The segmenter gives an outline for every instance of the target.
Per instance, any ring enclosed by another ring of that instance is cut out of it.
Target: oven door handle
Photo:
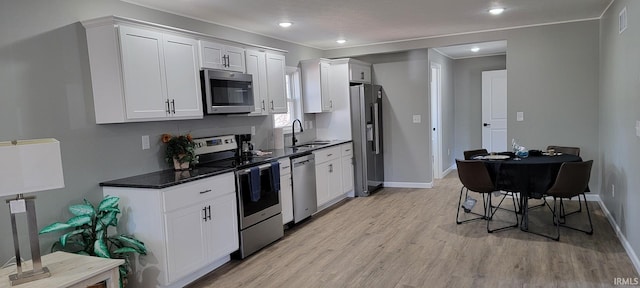
[[[264,170],[270,168],[271,166],[271,164],[264,164],[257,167],[261,170]],[[250,169],[244,169],[246,170],[241,170],[237,172],[239,176],[240,175],[243,175],[248,173],[252,170]]]

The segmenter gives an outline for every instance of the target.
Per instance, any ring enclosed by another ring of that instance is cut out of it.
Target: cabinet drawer
[[[341,152],[342,157],[352,156],[353,154],[353,147],[352,143],[348,143],[340,145],[341,150],[342,154]]]
[[[333,147],[327,148],[319,150],[314,151],[313,153],[315,157],[315,163],[317,164],[332,160],[337,159],[341,157],[341,150],[340,146],[335,146]]]
[[[291,174],[291,163],[290,158],[281,158],[283,159],[279,159],[278,161],[280,165],[280,174],[281,176]]]
[[[205,200],[221,196],[230,193],[235,193],[235,178],[233,172],[220,175],[179,185],[163,190],[164,211],[167,212],[183,207],[199,203]]]

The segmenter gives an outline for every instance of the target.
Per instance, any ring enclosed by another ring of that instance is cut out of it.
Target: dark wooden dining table
[[[481,160],[486,164],[488,171],[498,190],[520,193],[520,210],[522,214],[521,229],[528,230],[528,208],[528,198],[542,198],[555,181],[562,163],[567,162],[579,162],[583,159],[577,155],[565,154],[551,156],[544,155],[521,158],[513,157],[503,160],[494,160],[482,159],[482,155],[475,158]]]

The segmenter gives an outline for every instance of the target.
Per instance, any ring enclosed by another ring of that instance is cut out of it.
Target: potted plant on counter
[[[183,135],[173,136],[169,134],[163,134],[161,139],[163,143],[166,143],[167,145],[165,152],[165,160],[169,163],[174,163],[174,170],[188,170],[191,163],[195,162],[197,157],[195,154],[195,142],[190,134]]]
[[[72,205],[68,208],[73,216],[66,223],[56,222],[45,227],[39,232],[40,234],[69,229],[74,229],[62,235],[57,242],[53,244],[51,251],[62,251],[79,254],[114,259],[122,259],[126,262],[119,267],[120,277],[120,287],[123,287],[126,282],[126,277],[131,272],[130,256],[135,253],[146,255],[147,250],[144,243],[130,235],[118,234],[116,228],[118,221],[118,216],[121,212],[118,206],[120,198],[113,196],[106,196],[99,204],[97,208],[85,199],[83,204]],[[109,230],[117,232],[109,234]]]

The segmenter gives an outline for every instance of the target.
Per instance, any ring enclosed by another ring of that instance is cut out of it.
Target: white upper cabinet
[[[349,82],[364,83],[371,83],[371,66],[362,64],[355,63],[354,64],[352,59],[349,65]]]
[[[269,112],[273,114],[282,113],[287,113],[287,103],[286,92],[285,75],[286,71],[285,64],[285,55],[266,53],[266,59],[267,77],[269,102]]]
[[[300,61],[303,96],[303,109],[304,113],[312,113],[331,112],[333,109],[333,103],[329,89],[329,83],[330,60],[326,59],[312,59]]]
[[[246,73],[253,75],[253,86],[255,110],[247,115],[251,116],[283,113],[287,113],[287,106],[285,76],[285,57],[279,54],[275,54],[246,49]]]
[[[266,56],[264,52],[262,52],[251,50],[246,50],[246,73],[251,74],[253,79],[254,106],[254,111],[248,114],[249,116],[262,115],[268,115],[267,107],[268,101],[267,76],[266,65]]]
[[[198,64],[197,41],[193,38],[160,30],[120,23],[111,20],[87,23],[86,28],[96,119],[97,124],[188,119],[199,119],[203,117]]]
[[[245,51],[243,48],[214,42],[201,40],[200,43],[201,68],[216,69],[235,71],[245,73]]]

